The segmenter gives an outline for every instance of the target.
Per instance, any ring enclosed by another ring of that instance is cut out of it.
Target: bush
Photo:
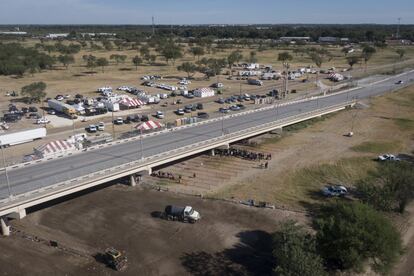
[[[374,270],[381,273],[388,272],[401,253],[402,248],[400,236],[389,221],[382,215],[367,205],[356,202],[346,203],[340,202],[324,206],[321,211],[320,216],[316,221],[316,225],[318,230],[317,237],[318,248],[322,256],[331,268],[346,270],[353,270],[359,272],[363,271],[363,266],[367,261],[372,262]]]
[[[362,199],[362,201],[372,206],[376,209],[383,211],[392,211],[396,210],[401,213],[403,213],[407,204],[414,198],[414,168],[412,164],[407,162],[392,162],[390,163],[386,163],[381,165],[378,170],[371,172],[370,177],[363,181],[358,186],[358,190]]]
[[[276,275],[296,275],[319,276],[326,275],[326,273],[323,266],[321,257],[317,254],[316,247],[315,238],[306,232],[302,227],[297,225],[292,221],[288,221],[282,225],[281,229],[273,235],[273,239],[274,247],[273,254],[276,260],[277,265],[274,271]]]

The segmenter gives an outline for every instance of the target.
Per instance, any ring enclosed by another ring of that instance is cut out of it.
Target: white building
[[[68,37],[69,33],[50,33],[52,34],[47,34],[45,37],[45,38],[52,39],[64,38]]]
[[[215,91],[211,88],[198,88],[194,90],[193,93],[194,96],[203,98],[206,97],[210,97],[215,95]]]

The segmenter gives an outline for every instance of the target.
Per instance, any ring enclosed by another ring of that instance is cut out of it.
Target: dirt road
[[[78,256],[25,238],[14,236],[0,239],[0,264],[4,275],[49,275],[53,274],[78,275],[111,275],[116,273],[92,257],[111,246],[125,251],[129,261],[128,268],[122,275],[184,275],[189,273],[197,275],[257,275],[268,274],[271,268],[270,247],[270,233],[274,231],[281,220],[295,217],[302,221],[306,221],[305,215],[285,211],[260,209],[218,201],[205,200],[193,197],[185,197],[172,194],[146,190],[141,191],[124,185],[115,185],[56,205],[28,215],[25,219],[11,223],[15,228],[46,240],[56,240],[60,246],[85,254]],[[157,212],[162,211],[167,204],[190,205],[201,213],[202,219],[199,223],[191,224],[163,220],[154,216]]]

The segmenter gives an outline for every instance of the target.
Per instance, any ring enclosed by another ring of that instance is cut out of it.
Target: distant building
[[[311,37],[280,37],[280,40],[285,42],[298,41],[303,41],[307,42],[311,41]]]
[[[386,40],[386,44],[389,45],[411,45],[412,43],[412,41],[411,40],[403,39],[393,39],[391,40]]]
[[[2,31],[4,32],[0,32],[0,35],[27,35],[27,32],[15,31]]]
[[[64,38],[68,37],[69,33],[51,33],[53,34],[48,34],[44,37],[48,39],[53,39]]]
[[[83,37],[88,36],[92,37],[99,36],[115,36],[118,34],[114,33],[81,33],[82,38]]]
[[[331,37],[319,37],[318,42],[321,43],[339,43],[337,42],[345,43],[349,42],[349,38],[345,38]]]

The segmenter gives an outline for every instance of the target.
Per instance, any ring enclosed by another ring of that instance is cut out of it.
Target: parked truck
[[[37,128],[35,129],[25,130],[23,131],[13,132],[1,135],[0,136],[0,146],[6,147],[8,146],[15,145],[23,143],[30,142],[37,139],[42,139],[40,138],[46,137],[46,132],[47,134],[46,128]]]
[[[264,83],[260,80],[254,79],[248,79],[248,84],[253,85],[257,85],[262,86],[263,84]]]
[[[198,221],[201,217],[199,213],[190,206],[180,207],[179,206],[167,205],[164,212],[163,217],[168,220],[176,220],[184,222],[194,223]]]
[[[49,99],[48,102],[49,107],[53,109],[58,112],[65,114],[71,118],[73,118],[73,119],[77,117],[76,115],[77,113],[76,109],[70,105],[54,99]]]

